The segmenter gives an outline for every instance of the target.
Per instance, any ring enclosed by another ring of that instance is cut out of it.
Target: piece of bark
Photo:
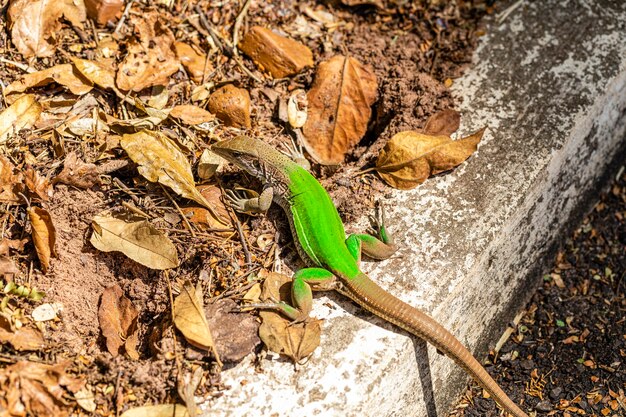
[[[293,75],[301,72],[304,68],[314,66],[312,51],[306,46],[296,41],[277,34],[266,28],[255,26],[250,29],[245,35],[239,45],[240,50],[251,58],[260,69],[268,72],[275,78],[281,78]]]

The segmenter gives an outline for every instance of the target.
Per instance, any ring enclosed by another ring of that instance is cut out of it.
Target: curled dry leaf
[[[40,57],[52,56],[55,52],[55,43],[59,36],[55,36],[61,27],[61,17],[70,22],[74,26],[82,28],[82,23],[86,18],[86,11],[82,0],[12,0],[8,10],[9,25],[13,43],[21,54],[25,57],[35,56]]]
[[[73,94],[80,95],[86,94],[93,89],[91,81],[83,76],[72,64],[60,64],[44,70],[24,75],[20,78],[9,85],[4,91],[5,97],[15,93],[23,92],[30,88],[41,87],[55,82],[69,89]]]
[[[179,69],[179,62],[173,50],[174,37],[167,24],[160,21],[157,14],[153,13],[143,17],[134,18],[135,30],[139,39],[133,39],[127,43],[128,54],[119,66],[116,79],[117,86],[122,90],[139,92],[145,88],[157,85],[168,85],[169,77]]]
[[[115,76],[113,70],[100,62],[76,58],[71,58],[75,68],[79,71],[81,75],[92,83],[104,89],[115,89]]]
[[[121,414],[120,417],[190,417],[185,406],[180,404],[161,404],[159,405],[145,406],[133,408],[130,409]]]
[[[335,165],[343,162],[345,154],[351,150],[361,139],[366,132],[371,113],[371,105],[375,102],[377,95],[377,82],[376,77],[370,68],[362,64],[354,58],[342,56],[335,56],[329,60],[319,64],[313,85],[308,94],[308,117],[303,127],[304,141],[305,148],[318,163],[329,165]]]
[[[125,297],[121,288],[117,284],[105,289],[102,294],[98,311],[98,318],[100,327],[102,334],[106,341],[107,350],[115,357],[124,351],[127,353],[130,358],[135,360],[140,357],[136,349],[138,341],[138,327],[137,320],[139,311],[128,298]]]
[[[259,329],[259,336],[269,350],[285,355],[297,362],[311,354],[320,343],[321,327],[321,320],[311,319],[301,323],[294,323],[275,311],[262,311],[258,313],[263,321]],[[291,304],[291,279],[283,274],[273,273],[268,273],[263,284],[261,299],[265,301],[273,299],[283,301]]]
[[[4,255],[0,255],[0,276],[11,275],[15,276],[19,274],[19,269],[15,263],[12,259]]]
[[[244,36],[239,47],[246,55],[250,57],[261,70],[266,70],[275,78],[282,78],[299,73],[305,68],[313,66],[313,55],[310,49],[306,46],[296,41],[277,34],[269,29],[258,26],[254,26]]]
[[[0,242],[0,255],[7,255],[10,249],[16,250],[17,252],[21,252],[24,250],[24,246],[30,241],[27,239],[20,239],[22,240],[4,238]]]
[[[53,183],[57,183],[60,182],[80,188],[87,189],[92,187],[100,183],[100,178],[97,166],[94,164],[82,162],[76,153],[72,151],[65,158],[63,170],[53,179]]]
[[[173,107],[169,113],[169,116],[175,118],[180,119],[183,123],[191,125],[196,125],[212,121],[215,119],[215,116],[209,112],[197,106],[193,105],[178,105]]]
[[[175,51],[178,58],[194,82],[202,83],[205,72],[209,74],[213,71],[213,67],[207,60],[205,54],[197,52],[192,46],[182,42],[177,41],[174,44]]]
[[[227,84],[218,89],[209,97],[208,106],[210,112],[214,114],[227,126],[242,128],[251,128],[250,109],[251,104],[248,91],[244,89],[238,88],[231,84]]]
[[[186,373],[178,380],[177,391],[180,397],[185,403],[190,417],[196,417],[198,411],[195,397],[195,393],[203,379],[204,373],[202,366],[198,366],[193,373]]]
[[[144,131],[133,134],[124,134],[120,144],[134,162],[138,164],[138,172],[149,181],[156,182],[169,187],[178,194],[184,197],[195,201],[213,212],[215,216],[219,218],[212,206],[196,188],[190,164],[185,156],[173,141],[160,132]]]
[[[0,314],[0,343],[10,343],[16,351],[34,351],[42,349],[45,347],[43,336],[39,330],[29,327],[22,327],[18,329],[13,329],[9,319],[2,314]]]
[[[104,252],[119,251],[135,261],[149,268],[161,270],[177,267],[179,263],[176,248],[166,235],[155,228],[144,219],[128,214],[116,214],[105,211],[93,218],[92,223],[93,232],[89,242],[96,248]]]
[[[221,198],[222,194],[220,188],[214,185],[204,185],[197,187],[201,193],[212,206],[219,217],[215,216],[212,212],[202,207],[183,207],[181,210],[188,220],[201,228],[218,229],[225,229],[228,225],[225,219],[228,219],[228,211]]]
[[[292,128],[294,129],[303,127],[307,119],[307,113],[308,103],[307,96],[304,90],[299,89],[294,91],[289,98],[287,105],[287,111],[288,121]]]
[[[31,415],[39,417],[68,417],[74,405],[67,402],[66,398],[72,394],[78,392],[84,385],[84,380],[66,373],[70,362],[64,362],[53,365],[26,361],[20,361],[3,369],[0,373],[0,406],[4,407],[10,416],[16,416]]]
[[[94,413],[97,407],[95,400],[95,395],[92,389],[88,385],[78,391],[73,395],[78,405],[86,411],[91,412],[89,413]]]
[[[455,141],[448,136],[432,136],[412,131],[401,132],[393,136],[380,153],[375,168],[384,181],[393,187],[401,189],[411,189],[422,183],[430,176],[452,169],[467,159],[477,148],[485,129],[481,130],[467,137]]]
[[[42,176],[30,166],[28,166],[24,174],[24,182],[31,194],[38,196],[42,201],[48,201],[52,194],[52,188],[50,182],[47,178]]]
[[[56,241],[56,232],[50,215],[47,210],[39,207],[31,207],[27,209],[32,228],[32,237],[34,245],[44,273],[48,270],[51,257],[56,257],[55,243]]]
[[[218,155],[208,149],[205,149],[199,158],[198,167],[198,177],[204,180],[211,178],[224,163],[226,161]]]
[[[181,289],[181,291],[174,301],[172,314],[174,323],[177,329],[181,331],[187,341],[191,344],[199,348],[212,352],[219,365],[222,366],[205,314],[203,304],[203,295],[200,282],[196,288],[190,281],[186,281]]]
[[[21,130],[32,127],[38,120],[42,112],[42,107],[36,100],[35,95],[24,95],[17,100],[8,108],[0,114],[0,144],[4,143],[7,139]]]
[[[10,161],[7,157],[0,155],[0,202],[15,204],[24,203],[23,199],[19,194],[24,192],[23,175],[21,172],[16,172],[14,165]]]

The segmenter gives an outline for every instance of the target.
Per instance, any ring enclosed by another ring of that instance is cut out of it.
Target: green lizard
[[[301,257],[310,267],[300,270],[294,274],[291,295],[293,305],[282,302],[262,304],[254,307],[275,309],[294,321],[305,321],[312,308],[312,290],[335,290],[345,295],[367,310],[434,345],[438,350],[452,359],[475,379],[504,409],[515,417],[528,417],[504,392],[475,358],[454,336],[428,315],[396,298],[372,281],[359,267],[361,252],[375,259],[385,259],[395,253],[395,246],[385,228],[382,216],[378,219],[378,237],[362,234],[351,235],[346,239],[343,223],[328,193],[312,175],[285,155],[258,140],[242,136],[214,144],[211,149],[216,153],[261,180],[265,187],[260,196],[252,199],[245,199],[232,192],[227,195],[236,211],[249,212],[265,212],[274,200],[283,208],[287,215],[297,250]]]

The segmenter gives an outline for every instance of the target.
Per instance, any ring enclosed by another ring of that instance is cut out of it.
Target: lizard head
[[[273,153],[280,154],[261,141],[244,136],[239,136],[234,138],[221,141],[216,143],[211,146],[211,150],[218,155],[254,176],[264,179],[266,176],[266,164],[272,162]]]

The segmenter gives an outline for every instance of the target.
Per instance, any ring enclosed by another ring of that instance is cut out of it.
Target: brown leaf
[[[181,331],[187,341],[191,344],[199,348],[213,352],[216,360],[221,367],[222,365],[218,353],[215,347],[214,341],[204,312],[203,303],[203,293],[199,282],[197,288],[187,280],[181,289],[181,293],[175,298],[172,311],[173,321],[177,329]]]
[[[57,34],[61,26],[60,21],[62,17],[77,27],[82,28],[82,23],[86,18],[86,13],[83,1],[79,0],[12,0],[8,10],[9,24],[12,40],[18,51],[25,57],[35,56],[40,57],[52,56],[55,52],[55,45],[58,38]]]
[[[40,261],[42,269],[44,273],[48,270],[51,257],[56,257],[55,245],[56,239],[56,232],[50,215],[45,209],[38,207],[31,207],[27,209],[32,228],[32,237],[38,257]]]
[[[18,194],[24,193],[23,174],[20,172],[16,172],[14,165],[10,161],[9,159],[2,155],[0,155],[0,202],[5,203],[10,203],[14,204],[25,203],[24,199]]]
[[[0,343],[10,343],[16,351],[36,351],[44,348],[45,344],[43,336],[39,330],[31,327],[22,327],[16,330],[13,329],[9,319],[2,314],[0,314]]]
[[[40,417],[67,417],[74,406],[66,401],[66,397],[79,391],[84,385],[84,380],[70,375],[65,371],[70,363],[66,362],[53,365],[24,361],[20,361],[5,368],[0,371],[0,406],[5,406],[9,416],[19,416],[30,415]]]
[[[371,106],[377,98],[377,82],[376,77],[370,68],[362,64],[354,58],[342,56],[337,56],[319,64],[313,85],[308,94],[308,117],[303,127],[303,131],[305,139],[304,144],[309,153],[317,162],[327,165],[334,165],[342,163],[346,153],[350,151],[361,139],[366,132],[371,113]]]
[[[195,201],[212,211],[214,210],[212,206],[196,188],[189,162],[176,144],[162,133],[143,130],[134,134],[125,134],[121,141],[121,146],[133,161],[139,165],[137,169],[139,173],[151,182],[157,182],[169,187],[178,194],[184,197]]]
[[[263,321],[259,329],[259,336],[269,350],[288,356],[297,362],[311,354],[319,346],[321,331],[321,320],[311,319],[301,323],[295,323],[289,320],[279,313],[272,311],[262,311],[258,313]],[[263,286],[262,300],[279,300],[291,304],[291,279],[285,275],[271,272],[267,274]]]
[[[104,252],[119,251],[140,264],[153,269],[162,270],[177,267],[179,263],[176,248],[167,236],[155,228],[144,219],[124,213],[119,214],[105,211],[93,218],[92,223],[93,232],[89,242],[96,248]]]
[[[0,255],[0,276],[8,275],[12,275],[14,276],[19,274],[19,269],[13,260],[8,257],[4,255]]]
[[[172,108],[169,114],[169,116],[180,119],[183,123],[191,125],[195,125],[212,121],[215,119],[215,116],[209,112],[197,106],[193,105],[177,105]]]
[[[296,41],[277,34],[269,29],[259,26],[253,26],[244,36],[239,47],[246,55],[250,57],[261,70],[266,70],[275,78],[284,78],[301,72],[304,68],[313,66],[313,55],[310,49],[306,46]]]
[[[16,100],[11,106],[0,113],[0,144],[4,143],[12,136],[19,132],[20,130],[30,128],[36,123],[40,116],[42,111],[42,107],[36,100],[35,95],[25,95]]]
[[[71,152],[66,155],[63,169],[53,180],[54,183],[60,182],[80,188],[88,189],[100,183],[100,178],[97,166],[94,164],[82,162],[75,152]]]
[[[106,340],[106,345],[107,349],[114,357],[125,351],[131,359],[137,360],[139,356],[136,350],[136,346],[138,341],[138,327],[137,320],[139,311],[128,298],[125,297],[122,290],[119,286],[115,285],[105,289],[102,294],[98,311],[98,318],[102,334]]]
[[[85,4],[88,16],[100,25],[105,25],[107,22],[115,20],[116,15],[121,14],[124,7],[124,0],[85,0]]]
[[[384,181],[393,187],[401,189],[411,189],[422,183],[430,176],[452,169],[467,159],[477,148],[485,129],[481,130],[463,139],[453,140],[447,136],[431,136],[411,131],[401,132],[393,136],[380,153],[375,168]]]
[[[174,37],[167,24],[161,22],[157,14],[150,14],[144,17],[135,19],[135,31],[138,35],[138,39],[133,39],[126,44],[128,52],[124,60],[119,66],[116,79],[116,84],[121,90],[138,92],[148,87],[156,85],[167,85],[170,76],[179,70],[179,63],[173,49]]]
[[[460,127],[460,113],[451,109],[445,109],[429,117],[423,130],[423,134],[434,136],[450,136]]]
[[[229,225],[225,219],[228,219],[228,211],[221,198],[222,194],[221,189],[214,185],[202,185],[197,188],[211,205],[220,218],[216,217],[212,212],[202,207],[187,207],[181,208],[182,213],[187,217],[189,221],[203,228],[216,229],[223,229]]]
[[[206,74],[210,74],[213,70],[212,65],[207,60],[205,54],[197,52],[193,47],[185,43],[177,41],[173,44],[178,58],[185,68],[194,82],[202,83],[205,72],[205,64],[206,66]]]
[[[5,238],[0,241],[0,255],[6,255],[9,253],[9,249],[13,249],[19,252],[23,252],[25,244],[29,242],[28,238],[19,240]]]
[[[227,84],[217,90],[209,97],[208,106],[209,111],[214,114],[227,126],[243,128],[251,128],[250,109],[250,97],[247,90],[238,88],[231,84]]]
[[[24,182],[28,189],[31,193],[37,196],[44,201],[48,201],[50,196],[52,195],[52,190],[50,182],[47,178],[42,176],[36,171],[32,167],[28,166],[24,174]]]
[[[92,83],[97,85],[102,88],[107,89],[115,89],[115,75],[112,69],[100,62],[76,58],[72,57],[72,61],[75,67],[80,73],[84,77]]]
[[[73,94],[80,95],[86,94],[93,89],[92,83],[70,64],[60,64],[44,70],[24,75],[20,78],[9,85],[4,91],[5,96],[9,96],[14,93],[24,92],[28,89],[32,88],[45,86],[54,82],[68,88]]]

